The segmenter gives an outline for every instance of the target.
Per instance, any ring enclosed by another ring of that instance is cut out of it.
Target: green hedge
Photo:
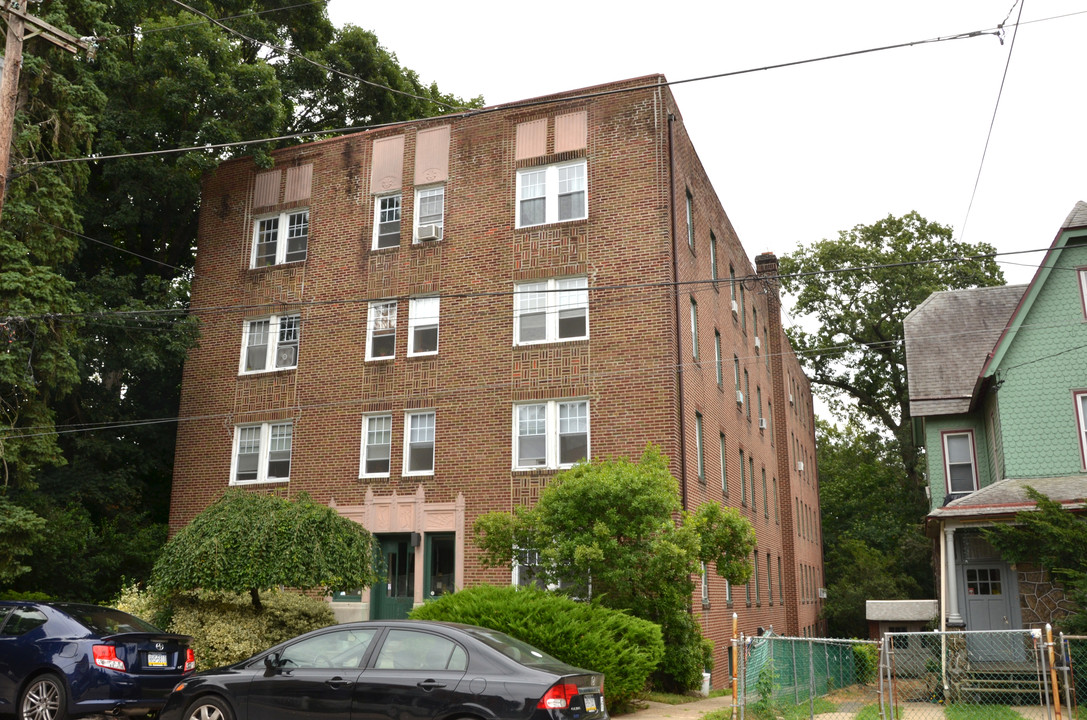
[[[605,677],[605,693],[609,708],[613,711],[629,708],[632,700],[644,692],[646,681],[665,653],[659,625],[602,606],[578,602],[535,588],[500,587],[480,585],[443,596],[411,611],[411,618],[467,623],[502,631],[542,650],[569,664],[603,673]]]
[[[331,607],[326,600],[290,592],[270,591],[260,593],[263,610],[255,610],[248,594],[202,591],[174,596],[169,601],[152,593],[126,587],[115,606],[170,631],[192,636],[198,669],[207,669],[237,662],[302,633],[334,624],[335,620]]]
[[[863,684],[869,684],[875,681],[877,677],[878,659],[879,651],[875,644],[858,644],[852,646],[856,682]]]

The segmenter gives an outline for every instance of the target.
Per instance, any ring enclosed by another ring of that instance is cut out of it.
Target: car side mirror
[[[275,670],[280,667],[279,656],[276,652],[268,655],[264,659],[264,663],[267,669],[271,670]]]

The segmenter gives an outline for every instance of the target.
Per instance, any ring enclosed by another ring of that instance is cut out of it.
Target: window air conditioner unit
[[[744,396],[742,391],[736,391],[736,400],[737,404],[742,405],[744,401]]]
[[[754,346],[756,350],[761,348],[761,343],[760,339],[757,335],[754,339]]]
[[[827,592],[826,588],[821,587],[817,589],[817,596],[821,599],[827,599]]]
[[[433,224],[429,224],[427,225],[420,225],[417,232],[417,239],[421,241],[441,240],[443,229],[441,225]]]
[[[758,425],[760,430],[765,430],[768,426],[768,422],[766,418],[759,418]]]
[[[794,405],[795,403],[794,398],[792,393],[789,393],[788,400],[790,405]]]
[[[804,469],[804,465],[803,461],[797,461],[797,471],[802,473]]]
[[[738,315],[738,304],[736,300],[732,300],[731,303],[731,310],[733,314],[734,315]]]

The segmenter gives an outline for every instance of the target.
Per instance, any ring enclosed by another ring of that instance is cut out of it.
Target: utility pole
[[[2,69],[0,73],[0,215],[5,201],[10,169],[10,157],[14,119],[19,89],[19,78],[21,69],[24,40],[39,36],[72,53],[88,48],[87,43],[33,16],[26,14],[23,5],[28,0],[3,0],[3,15],[7,25],[6,41]],[[27,25],[32,29],[27,32]]]

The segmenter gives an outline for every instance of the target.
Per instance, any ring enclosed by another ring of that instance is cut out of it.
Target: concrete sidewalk
[[[722,696],[707,698],[676,705],[650,701],[644,701],[646,708],[614,717],[624,720],[697,720],[707,713],[718,710],[730,709],[732,705],[732,695],[723,695]]]

